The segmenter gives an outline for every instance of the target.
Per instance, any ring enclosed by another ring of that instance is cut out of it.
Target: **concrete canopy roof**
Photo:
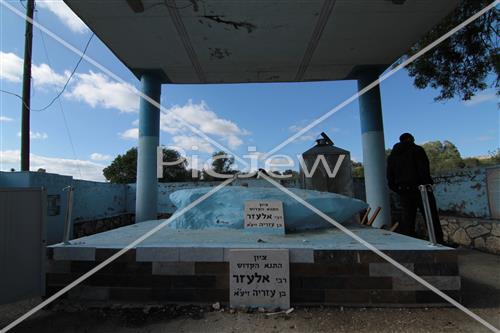
[[[457,5],[458,0],[230,0],[211,1],[189,0],[118,0],[104,1],[64,0],[68,5],[135,75],[140,76],[143,71],[158,71],[166,83],[234,83],[257,82],[292,82],[348,79],[357,67],[367,65],[379,65],[383,68],[392,63],[407,51],[422,35],[433,27]]]

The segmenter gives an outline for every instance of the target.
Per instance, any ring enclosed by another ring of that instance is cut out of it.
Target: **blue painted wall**
[[[56,203],[57,209],[49,211],[46,220],[46,237],[48,245],[62,241],[65,213],[67,205],[67,196],[61,191],[65,187],[71,185],[72,181],[72,176],[63,176],[55,174],[32,172],[0,172],[0,187],[42,187],[46,189],[48,206],[51,201]]]
[[[56,174],[35,172],[0,172],[0,187],[42,187],[46,189],[48,207],[50,207],[52,201],[52,209],[47,209],[48,216],[47,217],[46,235],[48,244],[53,244],[62,241],[65,217],[67,206],[67,191],[63,191],[64,188],[70,185],[74,187],[74,201],[72,219],[73,222],[83,220],[90,220],[122,214],[126,212],[126,203],[127,185],[121,185],[80,180],[75,180],[70,176],[65,176]]]
[[[61,242],[63,236],[65,215],[67,207],[67,192],[63,192],[62,189],[68,186],[72,185],[72,176],[64,176],[56,174],[32,172],[25,172],[29,177],[29,187],[42,187],[46,189],[47,195],[47,202],[49,206],[51,197],[59,203],[59,208],[56,215],[50,214],[47,209],[48,215],[46,221],[46,231],[47,243],[50,244]]]
[[[473,217],[491,218],[488,196],[486,168],[472,168],[457,170],[451,173],[438,174],[433,177],[435,183],[434,192],[438,204],[439,210],[446,214]]]
[[[80,180],[76,180],[71,177],[56,174],[33,172],[0,172],[0,187],[45,187],[48,196],[58,197],[59,210],[57,214],[47,216],[47,238],[49,245],[61,241],[64,228],[64,221],[67,204],[67,193],[61,190],[71,184],[74,188],[73,222],[80,221],[92,220],[135,212],[135,184],[113,184]],[[497,204],[492,199],[494,193],[500,193],[500,180],[490,175],[499,174],[491,171],[500,167],[495,167],[458,170],[452,173],[434,176],[435,183],[435,193],[439,208],[445,213],[458,216],[468,216],[482,218],[494,218],[491,205]],[[160,183],[158,187],[158,213],[172,213],[176,210],[169,198],[170,194],[177,190],[203,186],[216,186],[221,182],[194,182]],[[273,186],[264,179],[238,179],[233,182],[233,186],[264,187]],[[299,187],[298,182],[284,185],[290,187]],[[358,187],[363,187],[361,182]]]
[[[0,172],[0,187],[28,187],[29,185],[29,172]]]
[[[217,186],[222,182],[216,181],[204,181],[202,182],[181,182],[159,183],[158,186],[158,213],[173,213],[176,208],[170,200],[169,198],[170,194],[178,190],[200,187],[211,186]],[[247,185],[249,187],[272,187],[274,186],[264,179],[257,179],[254,178],[250,179],[237,179],[231,183],[235,186]],[[127,197],[127,212],[131,213],[135,213],[135,198],[136,184],[129,184],[127,190],[126,199]],[[298,182],[285,185],[288,187],[299,187]]]
[[[497,166],[456,170],[452,172],[444,173],[432,176],[435,182],[434,192],[439,210],[444,215],[449,215],[465,217],[469,217],[484,218],[488,219],[493,218],[498,219],[500,211],[500,203],[494,199],[500,197],[500,165]],[[355,186],[355,197],[364,200],[364,178],[356,178],[354,182]],[[393,196],[398,197],[394,193]]]
[[[73,180],[74,193],[73,222],[97,219],[119,215],[127,212],[127,185],[123,184],[114,184],[80,180]]]

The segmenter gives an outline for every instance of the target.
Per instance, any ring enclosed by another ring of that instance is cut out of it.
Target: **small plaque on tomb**
[[[284,234],[285,232],[284,216],[283,211],[283,205],[281,201],[273,200],[256,200],[254,201],[245,201],[245,209],[244,226],[246,231],[270,233]]]
[[[262,307],[268,309],[273,309],[277,308],[286,309],[290,307],[289,255],[288,249],[239,249],[237,250],[230,250],[229,260],[230,258],[230,304],[232,308],[245,307]]]

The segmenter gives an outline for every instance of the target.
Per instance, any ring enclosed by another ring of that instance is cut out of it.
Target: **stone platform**
[[[448,303],[339,230],[334,229],[292,234],[284,236],[244,233],[240,230],[176,230],[166,227],[66,294],[69,299],[114,302],[207,303],[219,302],[226,304],[229,299],[229,266],[228,257],[230,249],[268,249],[285,248],[290,250],[290,292],[292,305],[393,306],[442,306]],[[440,246],[431,246],[428,242],[404,236],[384,230],[354,225],[349,228],[355,233],[455,299],[459,300],[461,286],[456,251],[451,248]],[[157,225],[161,221],[149,221],[74,240],[68,245],[57,244],[47,248],[46,295],[49,296]]]

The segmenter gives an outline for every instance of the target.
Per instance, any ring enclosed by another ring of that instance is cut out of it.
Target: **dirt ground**
[[[149,332],[218,332],[222,333],[265,332],[281,333],[286,332],[428,332],[436,333],[445,332],[490,332],[489,330],[456,308],[319,308],[298,308],[289,314],[269,315],[258,312],[235,312],[225,309],[215,310],[211,307],[183,306],[167,306],[143,308],[135,308],[131,306],[114,309],[82,309],[66,303],[60,303],[48,310],[42,310],[15,328],[10,332],[83,332],[111,332],[116,333]],[[459,250],[459,256],[462,279],[464,304],[483,319],[500,328],[500,257],[471,250]],[[37,304],[41,300],[31,300],[12,304],[0,306],[0,327],[3,327]]]

